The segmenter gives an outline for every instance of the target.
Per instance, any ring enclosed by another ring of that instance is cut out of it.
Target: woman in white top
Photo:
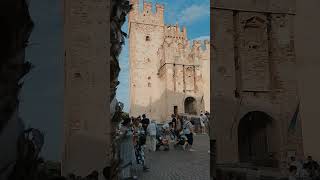
[[[130,118],[126,118],[122,123],[122,125],[120,129],[121,144],[120,145],[120,157],[122,161],[121,166],[122,170],[121,173],[121,177],[124,178],[131,178],[133,177],[131,173],[133,165],[135,165],[135,154],[133,142],[133,130],[131,127],[131,120]]]
[[[149,151],[154,151],[152,152],[156,151],[156,145],[157,139],[156,141],[157,127],[156,123],[153,119],[149,125],[148,125],[147,129],[148,139]]]

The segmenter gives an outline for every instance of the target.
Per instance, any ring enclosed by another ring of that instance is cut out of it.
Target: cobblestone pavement
[[[138,180],[209,180],[210,178],[209,171],[210,159],[208,151],[209,149],[209,137],[206,135],[195,135],[193,148],[195,151],[191,152],[185,151],[171,147],[169,151],[160,151],[148,153],[146,154],[147,166],[150,167],[149,172],[143,172],[139,171],[139,176]]]

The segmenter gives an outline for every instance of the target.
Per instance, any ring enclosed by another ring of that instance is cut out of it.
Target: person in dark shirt
[[[319,164],[314,160],[313,160],[312,156],[308,156],[307,158],[307,162],[305,163],[307,167],[308,166],[312,171],[314,171],[319,168]]]
[[[172,117],[171,121],[173,124],[173,129],[176,130],[177,128],[177,122],[176,117],[173,113],[171,116],[171,119]]]
[[[179,134],[179,132],[177,126],[177,122],[176,115],[174,114],[171,115],[172,120],[171,120],[174,133],[175,139]]]
[[[150,123],[150,121],[147,117],[146,119],[146,115],[144,114],[143,113],[141,122],[143,129],[144,127],[145,133],[147,129],[147,128]]]

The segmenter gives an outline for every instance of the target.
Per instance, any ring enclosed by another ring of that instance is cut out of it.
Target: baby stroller
[[[186,144],[187,140],[187,138],[184,134],[182,130],[181,133],[178,135],[176,143],[174,144],[174,148],[181,147],[182,145],[182,147]]]
[[[164,147],[164,151],[168,151],[169,149],[169,141],[166,137],[166,135],[165,130],[161,130],[163,131],[159,132],[159,135],[157,132],[157,139],[156,150],[159,150],[162,145]]]

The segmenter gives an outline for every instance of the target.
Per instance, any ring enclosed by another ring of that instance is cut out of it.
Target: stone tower
[[[164,22],[164,6],[156,3],[156,11],[153,12],[151,3],[144,2],[142,11],[139,10],[139,0],[132,0],[133,8],[129,16],[129,26],[130,88],[130,116],[137,116],[142,114],[146,114],[153,119],[160,121],[165,121],[172,113],[178,113],[199,114],[201,110],[205,110],[209,111],[210,80],[209,41],[194,41],[191,46],[187,37],[187,31],[185,27],[180,28],[178,24],[172,25],[166,25]]]
[[[110,29],[107,23],[110,18],[110,7],[105,1],[74,1],[64,0],[64,51],[65,55],[64,60],[65,78],[64,101],[64,137],[62,167],[62,174],[65,175],[72,173],[82,176],[86,176],[94,170],[101,170],[107,166],[111,166],[111,161],[112,157],[110,151],[112,142],[111,129],[112,126],[109,113],[110,105],[110,97],[108,93],[110,86],[108,70],[111,65],[106,60],[110,55],[110,47],[105,45],[110,41],[110,33],[105,30]]]
[[[139,0],[132,0],[133,8],[129,15],[129,29],[130,67],[130,115],[135,116],[145,113],[156,118],[156,112],[158,107],[152,103],[160,99],[158,91],[161,87],[160,87],[158,75],[159,63],[157,56],[158,49],[163,41],[163,28],[164,24],[163,19],[164,6],[157,4],[155,14],[152,10],[152,4],[150,3],[144,2],[142,12],[139,11]]]

